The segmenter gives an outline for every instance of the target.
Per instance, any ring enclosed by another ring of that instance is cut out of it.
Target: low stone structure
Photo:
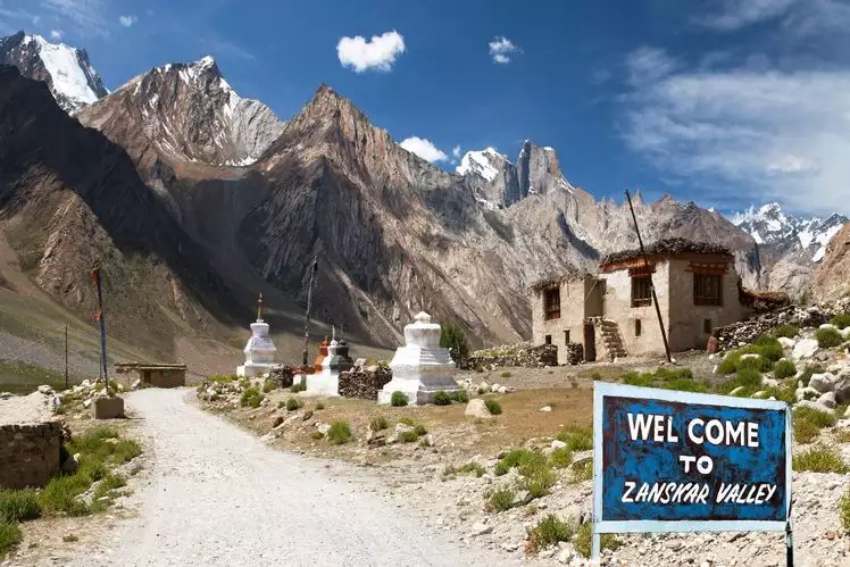
[[[339,376],[339,395],[343,397],[373,400],[377,400],[379,391],[392,379],[392,373],[388,367],[378,365],[366,367],[361,365],[354,367],[347,371],[341,372]]]
[[[535,368],[558,365],[558,350],[555,345],[547,344],[535,346],[527,342],[510,345],[505,345],[476,351],[471,354],[467,362],[470,369],[491,369],[501,367],[514,367]]]
[[[432,402],[437,391],[451,392],[462,390],[454,378],[456,367],[448,350],[439,346],[441,328],[439,324],[431,322],[431,316],[423,311],[415,316],[415,322],[404,327],[405,346],[399,347],[390,363],[393,378],[381,390],[378,395],[378,404],[390,404],[393,392],[401,392],[407,396],[408,403],[418,405]]]
[[[283,365],[271,370],[269,374],[269,379],[275,382],[281,388],[288,388],[292,386],[294,382],[295,369],[292,367],[287,365]]]
[[[60,470],[63,433],[62,424],[52,412],[53,394],[47,387],[41,387],[47,389],[21,397],[12,397],[0,401],[0,488],[17,489],[29,486],[36,487],[43,486]]]
[[[800,327],[817,327],[825,323],[833,316],[837,314],[850,311],[850,299],[828,304],[806,307],[790,306],[757,315],[749,319],[721,327],[715,330],[714,335],[717,339],[719,350],[725,350],[738,347],[742,343],[750,343],[779,325],[787,324],[796,325]]]
[[[117,374],[134,373],[137,379],[142,387],[150,387],[167,388],[186,386],[186,374],[187,366],[183,364],[136,363],[116,363],[115,367]]]

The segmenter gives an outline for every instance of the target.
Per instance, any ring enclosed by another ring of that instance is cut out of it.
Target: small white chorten
[[[263,321],[261,312],[262,302],[262,294],[259,294],[257,320],[250,325],[252,333],[243,351],[245,355],[245,363],[237,368],[237,376],[250,378],[263,376],[267,376],[271,370],[278,366],[275,360],[276,348],[269,335],[269,325]]]
[[[345,340],[336,340],[334,328],[331,341],[328,345],[328,354],[324,358],[321,364],[321,371],[314,374],[306,375],[306,393],[328,396],[339,396],[339,380],[340,372],[350,370],[353,364],[348,354],[349,348]]]
[[[390,404],[392,393],[399,391],[407,395],[408,403],[418,405],[432,402],[435,393],[439,391],[451,392],[461,390],[454,378],[456,368],[448,349],[439,346],[441,325],[431,322],[431,316],[422,311],[414,317],[415,322],[404,327],[405,346],[399,347],[390,363],[393,379],[383,387],[378,396],[378,404]]]

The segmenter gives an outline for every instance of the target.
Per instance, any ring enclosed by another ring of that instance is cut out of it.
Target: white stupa
[[[448,349],[439,346],[441,328],[439,324],[431,322],[431,316],[422,311],[414,317],[415,322],[404,327],[405,346],[399,347],[390,363],[393,377],[379,392],[378,404],[390,404],[392,393],[399,391],[406,395],[409,404],[424,404],[432,402],[435,393],[439,391],[451,392],[461,390],[454,378],[456,368]]]
[[[245,354],[245,363],[237,367],[237,376],[249,378],[267,376],[272,369],[278,366],[275,359],[276,348],[269,335],[269,326],[262,318],[262,293],[258,300],[258,307],[257,320],[250,325],[252,334],[243,350]]]

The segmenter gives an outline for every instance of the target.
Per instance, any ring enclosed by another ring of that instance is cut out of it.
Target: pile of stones
[[[718,328],[714,332],[720,350],[736,348],[742,344],[750,343],[779,325],[790,324],[803,328],[810,327],[819,327],[837,314],[850,312],[850,299],[845,298],[830,304],[807,307],[791,306],[758,315],[749,319]]]
[[[292,386],[295,373],[296,373],[296,369],[287,365],[282,365],[272,369],[269,373],[269,379],[277,384],[279,388],[288,388]]]
[[[350,370],[340,372],[339,379],[339,395],[343,397],[373,400],[377,400],[379,391],[392,379],[392,371],[385,365],[366,365],[365,359],[358,359]]]
[[[566,344],[566,357],[568,365],[577,365],[581,363],[584,359],[584,352],[583,345],[579,343],[571,343]]]
[[[491,370],[501,367],[511,367],[540,368],[558,365],[557,358],[557,347],[553,345],[543,345],[535,346],[527,342],[510,345],[505,345],[473,352],[468,360],[469,368],[477,370]]]

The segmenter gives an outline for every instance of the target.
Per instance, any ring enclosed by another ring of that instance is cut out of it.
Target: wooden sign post
[[[596,382],[594,386],[594,481],[592,558],[599,560],[601,533],[763,531],[786,532],[788,565],[794,565],[790,511],[791,503],[791,459],[792,433],[790,408],[783,402],[666,390]]]

